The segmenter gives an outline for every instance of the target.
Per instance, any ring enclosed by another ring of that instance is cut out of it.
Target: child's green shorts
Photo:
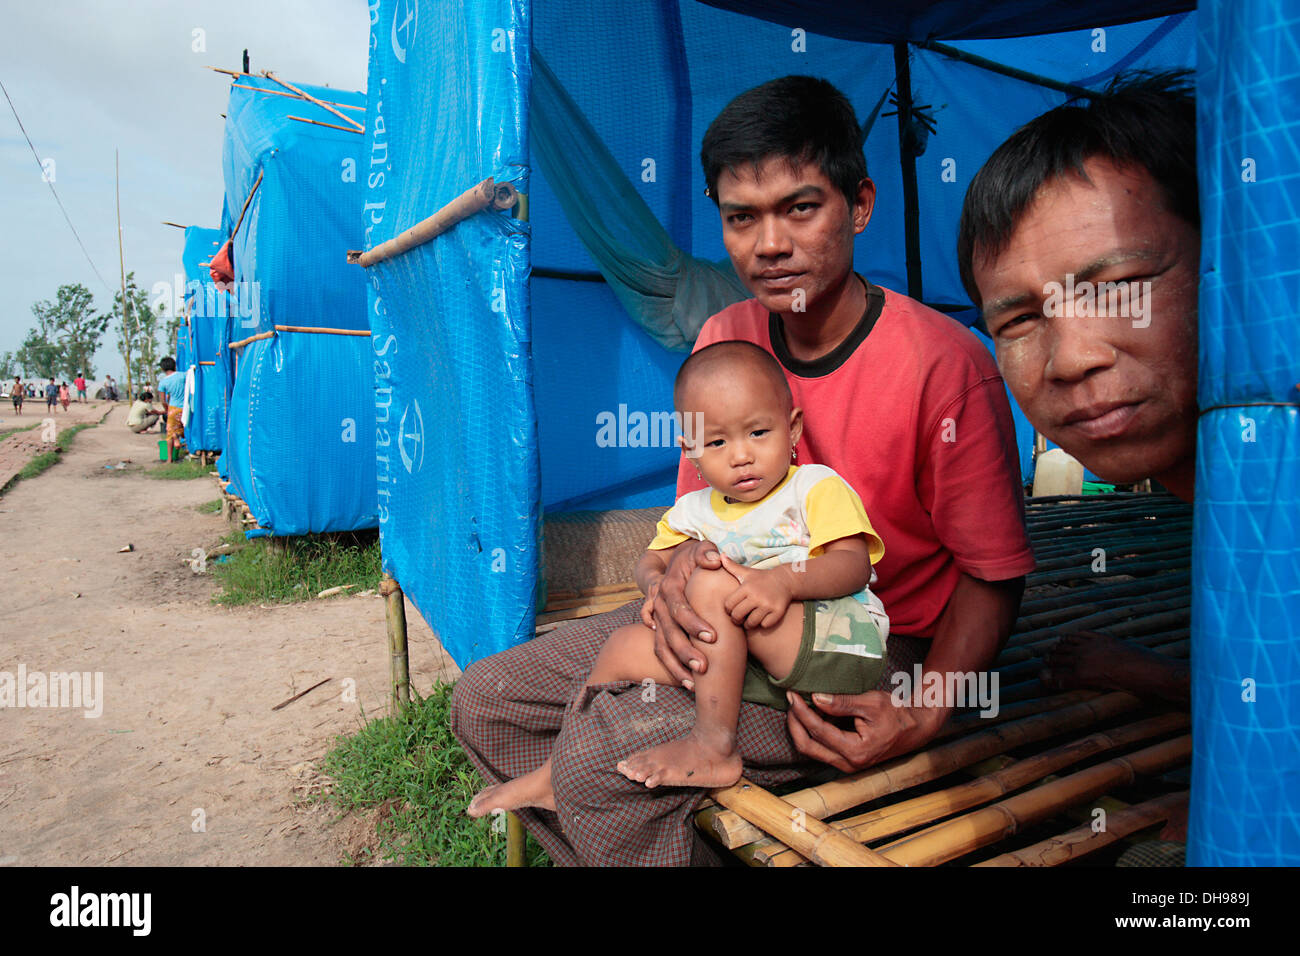
[[[850,597],[803,602],[804,623],[799,653],[790,674],[779,680],[770,676],[754,658],[749,659],[742,694],[744,700],[783,710],[789,709],[785,694],[789,689],[805,695],[815,693],[840,694],[860,694],[877,688],[885,666],[885,642],[881,637],[879,628],[862,602]]]

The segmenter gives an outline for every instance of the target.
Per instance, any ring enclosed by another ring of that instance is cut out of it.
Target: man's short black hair
[[[141,400],[146,401],[151,401],[154,397],[151,391],[145,390],[147,391],[142,392],[140,396]]]
[[[171,356],[167,356],[162,358],[159,364],[160,370],[167,372],[172,372],[176,371],[176,364],[174,360]]]
[[[747,91],[734,98],[711,123],[704,136],[700,156],[710,197],[718,205],[717,182],[724,169],[735,173],[740,166],[756,164],[771,156],[785,157],[794,167],[812,161],[845,197],[851,210],[855,202],[859,183],[868,176],[863,149],[863,133],[849,99],[829,81],[812,77],[792,75],[775,79]]]
[[[1084,106],[1069,102],[1028,122],[997,148],[971,182],[964,201],[959,228],[957,251],[961,279],[969,297],[978,306],[983,304],[973,276],[973,257],[996,256],[1006,248],[1019,219],[1044,184],[1069,172],[1084,177],[1084,160],[1104,157],[1119,166],[1141,166],[1161,187],[1167,210],[1200,229],[1196,164],[1196,114],[1190,70],[1161,72],[1135,71],[1115,77],[1103,93]]]

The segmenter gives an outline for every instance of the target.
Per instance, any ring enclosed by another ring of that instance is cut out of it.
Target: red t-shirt
[[[729,307],[708,319],[695,344],[696,350],[718,341],[737,339],[752,342],[773,354],[783,366],[797,405],[804,411],[804,430],[798,445],[798,464],[821,463],[837,471],[861,497],[870,520],[884,541],[885,555],[876,568],[880,581],[872,588],[885,605],[893,632],[929,638],[956,585],[959,571],[991,582],[1019,577],[1034,569],[1034,559],[1025,528],[1023,497],[1013,420],[995,360],[971,332],[955,321],[901,294],[869,286],[867,323],[874,308],[879,316],[864,339],[862,323],[835,351],[810,363],[790,356],[778,318],[774,326],[767,310],[753,299]],[[704,486],[684,457],[679,466],[677,497]]]

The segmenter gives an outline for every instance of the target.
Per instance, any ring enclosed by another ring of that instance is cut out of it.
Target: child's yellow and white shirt
[[[689,539],[708,540],[736,563],[759,570],[818,557],[829,542],[859,534],[866,535],[870,560],[874,566],[884,556],[884,543],[871,525],[858,495],[832,468],[821,465],[790,466],[784,481],[758,502],[730,502],[718,491],[708,488],[684,494],[659,521],[650,550],[668,549]],[[881,601],[869,588],[878,580],[873,566],[869,586],[851,596],[866,606],[884,638],[888,632],[888,619]]]

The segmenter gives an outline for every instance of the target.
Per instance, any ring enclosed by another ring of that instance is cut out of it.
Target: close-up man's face
[[[1144,169],[1118,166],[1096,157],[1084,163],[1089,182],[1071,174],[1046,182],[1019,221],[1005,250],[990,257],[975,253],[972,269],[1003,378],[1034,427],[1107,481],[1130,482],[1166,474],[1195,458],[1199,230],[1167,210],[1160,187]]]
[[[810,310],[829,289],[836,288],[853,266],[853,238],[867,226],[874,197],[874,186],[867,179],[853,208],[814,162],[793,168],[785,158],[772,156],[755,165],[739,166],[735,173],[724,169],[718,178],[717,189],[724,244],[741,280],[766,309],[785,315]]]

